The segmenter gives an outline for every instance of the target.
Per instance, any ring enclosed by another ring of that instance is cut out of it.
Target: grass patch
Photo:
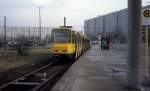
[[[17,67],[18,67],[29,64],[29,65],[31,64],[35,64],[33,63],[37,62],[51,58],[50,48],[41,49],[37,48],[39,49],[32,49],[31,48],[30,53],[29,55],[21,56],[18,55],[17,51],[13,50],[0,51],[0,72],[3,72],[8,70],[13,69]]]

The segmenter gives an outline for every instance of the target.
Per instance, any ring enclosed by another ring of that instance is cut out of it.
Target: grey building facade
[[[113,38],[117,37],[117,38],[121,39],[126,40],[127,35],[128,31],[128,10],[126,9],[124,9],[122,10],[108,14],[101,16],[100,16],[90,19],[84,21],[84,34],[88,36],[92,39],[96,39],[99,33],[100,33],[106,36]],[[150,25],[150,18],[144,17],[143,15],[143,11],[142,13],[142,25]],[[143,10],[142,11],[146,10],[146,9],[150,10],[150,5],[143,7]]]

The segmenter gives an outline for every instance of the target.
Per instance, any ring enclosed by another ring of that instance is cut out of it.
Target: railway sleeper
[[[11,83],[10,85],[23,86],[36,86],[40,84],[41,83],[33,82],[13,82],[15,83]]]
[[[7,84],[4,86],[0,88],[0,91],[42,91],[40,90],[44,91],[47,87],[48,88],[50,89],[56,82],[60,77],[66,70],[69,67],[67,66],[62,69],[62,68],[60,69],[52,75],[50,76],[48,76],[48,73],[44,72],[43,73],[38,71],[46,71],[43,69],[49,67],[47,66],[45,67],[44,67],[40,69],[38,69],[35,73],[33,72],[28,75],[27,75],[16,80],[11,82],[12,83]]]

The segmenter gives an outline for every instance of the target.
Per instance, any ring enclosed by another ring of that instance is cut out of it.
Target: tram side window
[[[72,34],[72,43],[75,43],[75,36],[76,35]]]
[[[77,35],[77,40],[76,38],[78,45],[80,42],[80,37],[81,36]]]
[[[78,35],[76,35],[76,42],[78,45]]]
[[[52,44],[54,41],[54,32],[52,30],[51,39]]]

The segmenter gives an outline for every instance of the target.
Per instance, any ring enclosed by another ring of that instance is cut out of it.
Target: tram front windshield
[[[68,43],[70,38],[69,37],[69,32],[65,31],[54,31],[53,34],[53,42],[56,43]]]

